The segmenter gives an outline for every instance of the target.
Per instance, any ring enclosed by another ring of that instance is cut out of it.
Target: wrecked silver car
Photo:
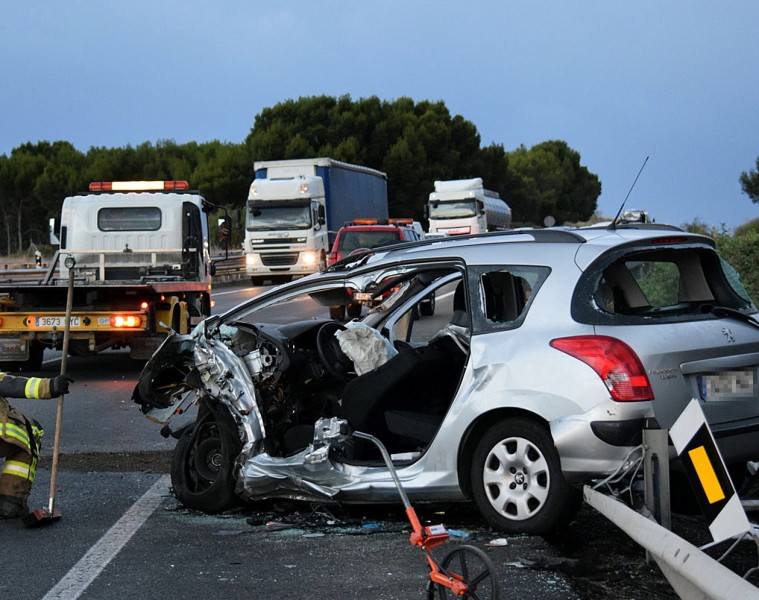
[[[653,417],[668,428],[691,398],[699,398],[729,465],[759,457],[759,400],[756,386],[759,328],[751,321],[756,310],[730,267],[720,260],[710,239],[663,226],[636,224],[573,230],[528,230],[405,244],[349,257],[321,273],[269,290],[225,313],[205,320],[189,335],[172,334],[146,365],[133,395],[144,413],[178,438],[170,473],[177,498],[189,508],[219,512],[241,500],[280,498],[343,502],[398,502],[397,489],[376,447],[350,434],[357,430],[378,437],[388,449],[404,488],[412,501],[473,501],[491,525],[508,532],[546,533],[571,521],[581,503],[577,485],[615,472],[639,443],[645,420]],[[330,319],[330,307],[359,303],[363,314],[347,324]],[[435,294],[435,316],[424,316],[418,305]]]

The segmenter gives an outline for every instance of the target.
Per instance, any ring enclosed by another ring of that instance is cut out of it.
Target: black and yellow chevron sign
[[[706,421],[698,401],[694,399],[687,406],[670,430],[670,437],[691,483],[702,511],[709,524],[710,531],[715,543],[749,531],[751,527],[744,510],[737,495],[711,431]]]

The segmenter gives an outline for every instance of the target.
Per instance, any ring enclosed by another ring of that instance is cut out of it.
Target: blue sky
[[[32,0],[4,3],[0,29],[0,155],[26,142],[68,140],[83,152],[94,146],[114,147],[161,140],[242,142],[248,133],[258,112],[283,100],[320,94],[444,101],[452,114],[459,114],[476,125],[484,146],[496,141],[508,150],[560,138],[581,154],[583,164],[603,182],[598,213],[611,217],[616,213],[646,156],[650,157],[626,207],[647,209],[660,222],[679,224],[699,219],[706,224],[731,229],[759,215],[759,208],[740,190],[739,174],[754,167],[759,153],[759,1],[741,0],[720,3],[695,0],[584,1],[580,0],[463,2],[450,0],[360,1],[150,0],[68,1]]]

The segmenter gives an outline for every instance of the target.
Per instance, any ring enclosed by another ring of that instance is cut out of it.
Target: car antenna
[[[621,215],[625,205],[633,189],[649,158],[647,155],[636,177],[631,186],[616,215],[614,219],[609,226],[609,230],[615,230],[619,219]]]

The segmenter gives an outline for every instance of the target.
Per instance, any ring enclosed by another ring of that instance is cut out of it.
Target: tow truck
[[[51,219],[51,241],[60,244],[42,279],[36,281],[8,278],[0,281],[0,369],[7,371],[40,369],[45,349],[61,349],[65,322],[69,271],[73,270],[73,300],[70,324],[69,353],[73,355],[93,354],[108,349],[129,348],[131,358],[142,360],[149,358],[170,331],[185,333],[211,313],[211,280],[215,267],[210,255],[208,215],[216,208],[184,181],[91,182],[89,191],[64,198],[59,219]],[[229,232],[229,217],[219,218],[219,232]]]

